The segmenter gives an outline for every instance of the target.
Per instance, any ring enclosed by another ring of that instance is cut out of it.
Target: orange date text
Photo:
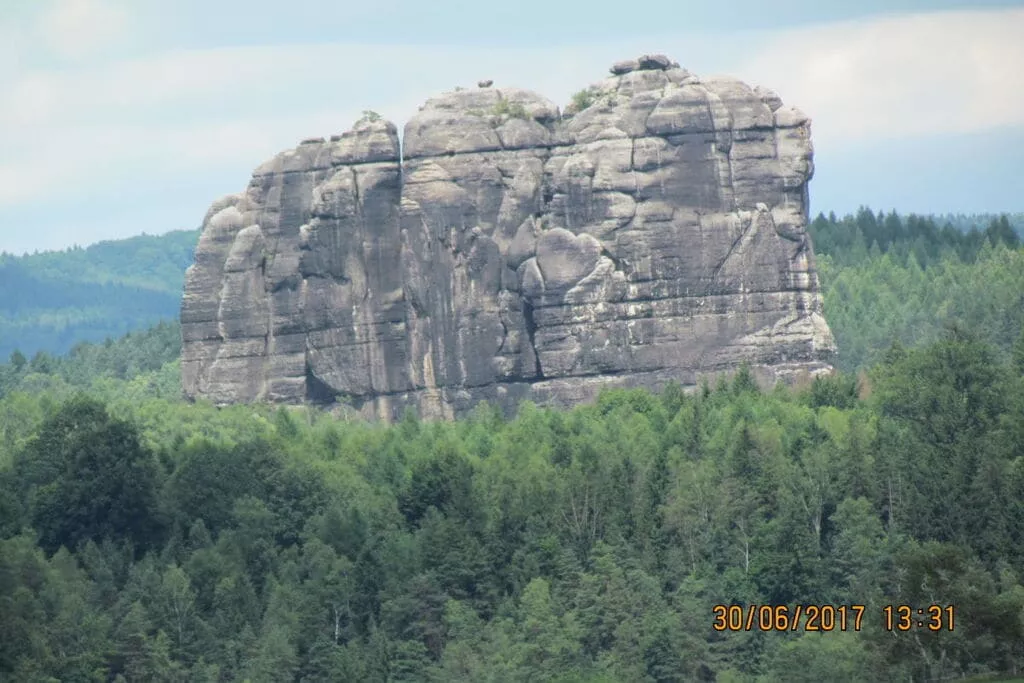
[[[860,631],[863,614],[867,608],[863,605],[761,605],[755,604],[714,605],[712,628],[717,631],[777,631]]]

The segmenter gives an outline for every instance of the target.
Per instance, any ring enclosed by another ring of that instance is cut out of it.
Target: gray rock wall
[[[563,111],[536,93],[499,86],[449,92],[428,101],[406,125],[402,151],[394,124],[363,119],[352,130],[329,140],[310,139],[257,168],[246,192],[215,201],[204,221],[195,263],[188,271],[182,307],[184,393],[222,403],[268,400],[289,403],[347,400],[368,415],[392,420],[410,405],[425,417],[453,417],[485,399],[512,409],[519,399],[565,405],[591,399],[603,386],[660,386],[671,379],[692,387],[704,376],[730,371],[746,360],[765,380],[826,371],[835,345],[822,315],[812,247],[806,235],[808,182],[814,172],[808,118],[772,93],[731,79],[699,79],[659,54],[613,65],[613,76],[589,88],[587,97]]]

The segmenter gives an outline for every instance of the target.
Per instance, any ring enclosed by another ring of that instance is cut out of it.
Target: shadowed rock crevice
[[[628,275],[626,262],[610,253],[606,248],[602,248],[600,254],[611,261],[616,271],[622,272]]]
[[[534,320],[534,312],[533,305],[528,301],[523,301],[523,310],[524,324],[529,346],[532,352],[534,359],[534,377],[537,379],[545,379],[537,350],[535,337],[536,333],[536,324]]]
[[[813,174],[809,119],[770,91],[727,78],[701,79],[660,54],[614,64],[610,77],[591,85],[562,110],[535,92],[510,87],[461,89],[432,98],[407,122],[401,143],[395,124],[367,115],[344,133],[308,139],[257,168],[245,192],[217,200],[207,214],[182,301],[182,379],[185,396],[225,403],[259,400],[330,403],[341,397],[366,415],[394,420],[410,405],[425,417],[452,417],[487,399],[510,410],[522,399],[564,406],[591,399],[604,387],[698,385],[702,377],[748,364],[766,381],[825,371],[834,346],[823,318],[813,251],[806,234],[808,182]]]
[[[334,403],[338,395],[332,388],[315,376],[311,368],[307,363],[305,375],[306,400],[311,403],[323,405]]]

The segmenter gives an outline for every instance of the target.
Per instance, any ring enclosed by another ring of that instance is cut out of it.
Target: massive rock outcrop
[[[670,379],[693,386],[702,376],[735,369],[744,360],[767,379],[824,371],[835,346],[822,315],[812,248],[805,231],[813,156],[807,117],[772,93],[729,78],[700,79],[659,54],[614,64],[611,77],[578,94],[564,112],[533,92],[497,86],[450,92],[429,100],[406,125],[401,148],[395,125],[370,115],[341,135],[306,140],[256,169],[246,191],[216,201],[205,218],[194,265],[188,271],[182,308],[184,393],[222,403],[265,400],[289,403],[347,400],[369,415],[392,419],[410,405],[425,417],[452,417],[485,398],[511,408],[520,398],[565,405],[588,399],[607,386],[660,386]]]

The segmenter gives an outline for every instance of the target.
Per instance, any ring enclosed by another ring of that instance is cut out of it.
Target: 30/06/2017
[[[751,604],[747,605],[714,605],[713,610],[714,619],[712,626],[716,631],[835,631],[861,631],[862,616],[866,610],[866,605],[764,605]]]

